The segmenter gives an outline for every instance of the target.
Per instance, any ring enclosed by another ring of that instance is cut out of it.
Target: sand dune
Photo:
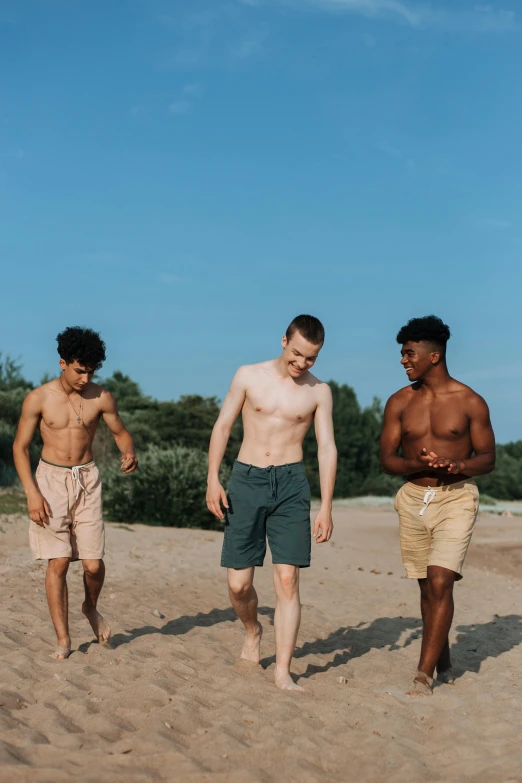
[[[113,627],[113,650],[93,643],[92,633],[79,611],[82,595],[79,565],[72,566],[69,583],[74,654],[64,663],[48,658],[55,644],[43,590],[44,565],[31,563],[26,540],[26,518],[6,515],[0,520],[0,585],[3,597],[0,613],[0,780],[7,783],[180,781],[242,783],[349,781],[403,783],[438,781],[522,782],[522,626],[519,566],[522,562],[522,534],[517,520],[481,514],[464,579],[456,588],[457,610],[452,638],[457,685],[437,687],[432,699],[411,702],[405,695],[421,648],[417,586],[405,579],[399,556],[396,520],[391,508],[338,508],[335,513],[336,535],[330,545],[316,546],[312,568],[302,573],[303,621],[293,670],[307,693],[280,693],[273,684],[273,595],[270,566],[258,571],[256,580],[264,629],[262,670],[237,664],[243,635],[228,602],[223,570],[219,568],[220,533],[109,525],[106,584],[100,608]]]

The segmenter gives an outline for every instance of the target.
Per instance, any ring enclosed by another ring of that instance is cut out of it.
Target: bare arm
[[[474,455],[466,460],[457,460],[433,455],[432,462],[433,467],[455,474],[461,474],[472,477],[485,474],[493,471],[495,466],[495,440],[488,407],[484,399],[477,394],[473,394],[469,404],[468,414],[470,421],[470,435]]]
[[[313,534],[316,539],[316,543],[321,543],[330,539],[333,531],[332,512],[332,503],[337,467],[337,452],[334,435],[332,412],[333,407],[331,389],[325,384],[321,389],[321,396],[315,414],[315,429],[318,446],[318,456],[321,493],[321,506],[315,520]]]
[[[208,463],[208,474],[207,507],[218,519],[223,519],[224,515],[220,503],[222,502],[225,508],[229,508],[225,491],[219,482],[219,472],[233,425],[242,409],[246,396],[246,368],[242,367],[235,374],[212,432],[209,448]]]
[[[398,455],[401,444],[402,434],[402,428],[401,417],[404,403],[399,394],[394,394],[389,399],[385,407],[380,446],[380,453],[381,467],[384,472],[391,475],[404,476],[410,475],[427,467],[431,458],[424,448],[415,459],[407,459]]]
[[[103,419],[114,438],[116,444],[122,455],[122,472],[126,474],[133,472],[137,468],[138,462],[136,457],[134,445],[132,437],[124,425],[117,408],[116,402],[113,396],[110,392],[103,390],[101,398],[101,409]]]
[[[42,395],[40,389],[36,389],[28,394],[24,401],[15,439],[13,446],[13,456],[16,469],[27,498],[29,515],[33,521],[42,526],[48,523],[50,509],[33,479],[29,455],[29,448],[41,414]]]

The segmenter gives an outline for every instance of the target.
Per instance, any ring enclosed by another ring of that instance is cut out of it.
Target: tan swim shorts
[[[408,578],[426,578],[428,565],[444,567],[457,573],[457,579],[462,579],[462,568],[478,512],[479,498],[478,488],[472,479],[438,488],[422,487],[406,481],[395,497],[395,509],[399,515],[401,552],[403,562]]]
[[[41,460],[36,471],[36,481],[38,488],[49,505],[51,512],[48,525],[40,526],[31,520],[29,534],[31,551],[34,559],[49,559],[66,557],[72,560],[85,559],[102,559],[104,552],[105,536],[102,512],[100,472],[93,461],[73,468],[56,466]]]

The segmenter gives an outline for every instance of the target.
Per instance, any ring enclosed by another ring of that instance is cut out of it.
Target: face
[[[77,391],[80,391],[91,381],[94,374],[94,370],[90,368],[86,368],[77,361],[72,362],[68,364],[62,359],[60,359],[60,366],[63,372],[63,376],[70,387],[71,387]]]
[[[314,364],[323,345],[315,345],[308,342],[297,330],[288,341],[285,335],[282,340],[283,351],[283,355],[289,375],[296,379],[311,368]]]
[[[422,379],[440,359],[440,352],[433,350],[433,346],[430,343],[409,341],[403,345],[401,352],[401,363],[405,370],[409,380],[413,382]]]

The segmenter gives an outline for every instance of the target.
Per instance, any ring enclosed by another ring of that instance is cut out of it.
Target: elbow
[[[317,454],[318,454],[318,459],[325,460],[329,460],[336,461],[338,453],[335,443],[325,446],[319,446]]]
[[[214,426],[212,434],[215,436],[226,438],[227,440],[230,436],[232,428],[232,425],[225,422],[220,422],[218,418],[218,420]]]
[[[493,472],[495,469],[495,465],[496,465],[494,456],[491,461],[489,463],[485,471],[484,472],[485,474]]]
[[[19,441],[16,437],[13,442],[12,449],[13,457],[17,458],[16,457],[21,454],[28,454],[28,446]]]
[[[380,467],[382,472],[388,475],[392,475],[393,474],[391,470],[390,469],[387,459],[385,457],[381,457],[380,462]]]

